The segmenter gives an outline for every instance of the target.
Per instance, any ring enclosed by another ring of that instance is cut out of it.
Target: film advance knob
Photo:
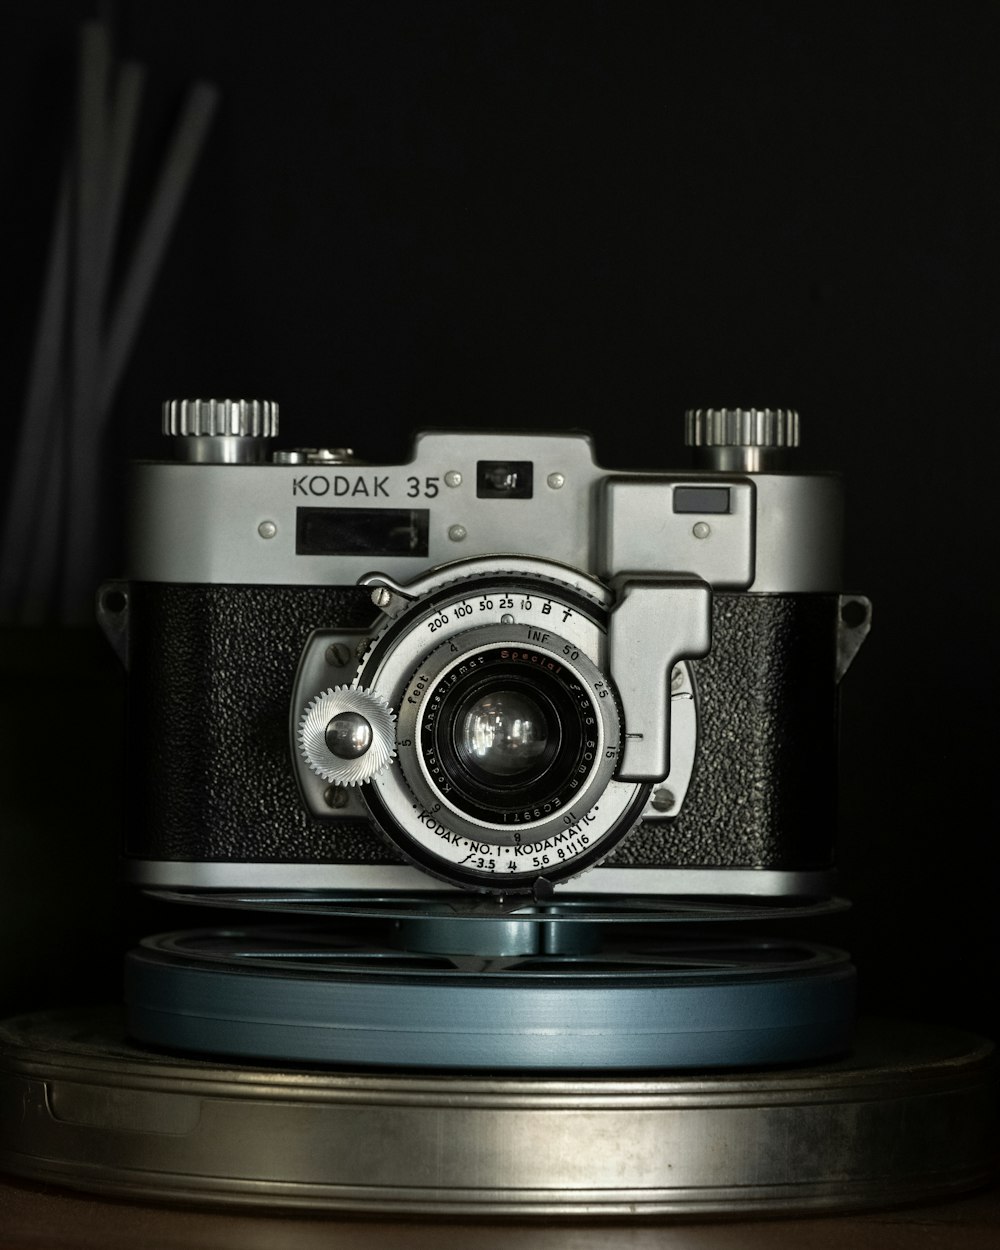
[[[799,413],[792,409],[723,408],[719,409],[689,409],[685,414],[685,444],[695,449],[697,467],[717,471],[754,472],[782,468],[788,450],[799,446]]]
[[[342,686],[325,690],[308,704],[300,720],[298,735],[299,748],[309,767],[323,779],[337,785],[356,786],[372,779],[390,763],[395,754],[395,716],[385,699],[373,691]]]
[[[269,400],[231,399],[174,399],[164,402],[162,410],[162,433],[174,440],[175,453],[179,459],[200,463],[254,463],[263,459],[266,440],[276,437],[278,430],[278,404]]]

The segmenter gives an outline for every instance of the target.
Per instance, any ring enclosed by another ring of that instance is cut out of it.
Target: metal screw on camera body
[[[345,807],[349,801],[349,797],[344,787],[334,785],[330,785],[323,791],[323,798],[326,805],[332,809],[339,809]]]
[[[455,524],[448,528],[448,536],[451,541],[456,542],[464,541],[467,536],[467,530],[462,524]]]
[[[453,470],[445,473],[444,478],[444,482],[448,487],[455,488],[461,485],[462,481],[462,474],[457,471]]]
[[[392,593],[387,587],[381,586],[375,588],[372,592],[371,596],[374,606],[380,609],[386,609],[391,604],[393,597]]]
[[[662,812],[669,811],[675,804],[675,797],[672,791],[663,786],[655,788],[651,797],[651,804],[655,810]]]
[[[564,485],[566,480],[564,474],[557,472],[550,473],[546,480],[549,487],[554,490],[561,489]]]
[[[326,649],[325,656],[326,663],[334,667],[345,667],[353,658],[349,647],[345,644],[341,642],[331,643]]]
[[[274,538],[277,533],[277,526],[272,520],[264,520],[258,526],[258,533],[261,538],[267,540]]]

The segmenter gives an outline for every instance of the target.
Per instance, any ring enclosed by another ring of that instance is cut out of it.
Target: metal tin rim
[[[0,1024],[0,1106],[19,1113],[0,1116],[0,1163],[18,1176],[106,1194],[220,1206],[438,1215],[696,1215],[854,1210],[917,1201],[970,1189],[994,1176],[996,1082],[992,1043],[962,1032],[881,1021],[863,1021],[852,1056],[832,1063],[746,1075],[656,1075],[631,1078],[437,1077],[280,1069],[164,1057],[124,1042],[117,1008],[23,1017]]]

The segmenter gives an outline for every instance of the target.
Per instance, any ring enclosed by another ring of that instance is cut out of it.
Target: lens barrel
[[[500,646],[481,652],[445,673],[428,695],[420,725],[421,744],[428,778],[449,804],[475,818],[491,823],[516,824],[535,819],[537,808],[568,805],[591,770],[598,751],[597,711],[574,671],[545,653],[531,648]],[[528,733],[522,716],[520,728],[503,711],[504,701],[523,710],[534,709],[542,724]],[[518,753],[528,747],[529,757],[522,763]],[[468,732],[478,719],[479,734]]]
[[[545,890],[599,861],[636,824],[648,798],[650,784],[617,779],[623,729],[617,694],[605,668],[608,590],[575,574],[577,585],[560,578],[560,567],[525,558],[531,573],[504,565],[465,578],[450,568],[438,585],[422,585],[408,607],[396,613],[365,654],[355,684],[382,696],[396,712],[396,762],[372,778],[363,798],[376,826],[407,860],[449,884],[497,894],[533,892],[543,878]]]

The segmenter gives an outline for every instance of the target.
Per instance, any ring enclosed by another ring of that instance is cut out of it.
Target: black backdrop
[[[874,599],[874,629],[844,688],[843,890],[855,900],[849,930],[867,1009],[996,1031],[996,424],[1000,5],[993,3],[780,3],[510,2],[211,3],[177,0],[108,5],[28,0],[4,10],[0,167],[5,194],[2,375],[11,441],[25,382],[50,220],[72,110],[78,22],[99,14],[113,25],[117,53],[145,63],[149,78],[121,239],[128,249],[185,87],[201,77],[220,87],[218,110],[114,408],[102,500],[107,572],[118,573],[117,489],[125,456],[156,452],[160,400],[179,395],[248,395],[278,399],[290,442],[351,446],[368,459],[404,457],[411,430],[423,425],[588,428],[608,466],[681,464],[681,414],[688,405],[794,405],[803,413],[803,464],[842,469],[848,481],[848,584]],[[66,717],[58,709],[63,649],[46,634],[8,637],[4,855],[7,1003],[14,1008],[115,990],[121,932],[137,922],[128,901],[109,909],[104,891],[119,820],[115,689],[110,664]]]

